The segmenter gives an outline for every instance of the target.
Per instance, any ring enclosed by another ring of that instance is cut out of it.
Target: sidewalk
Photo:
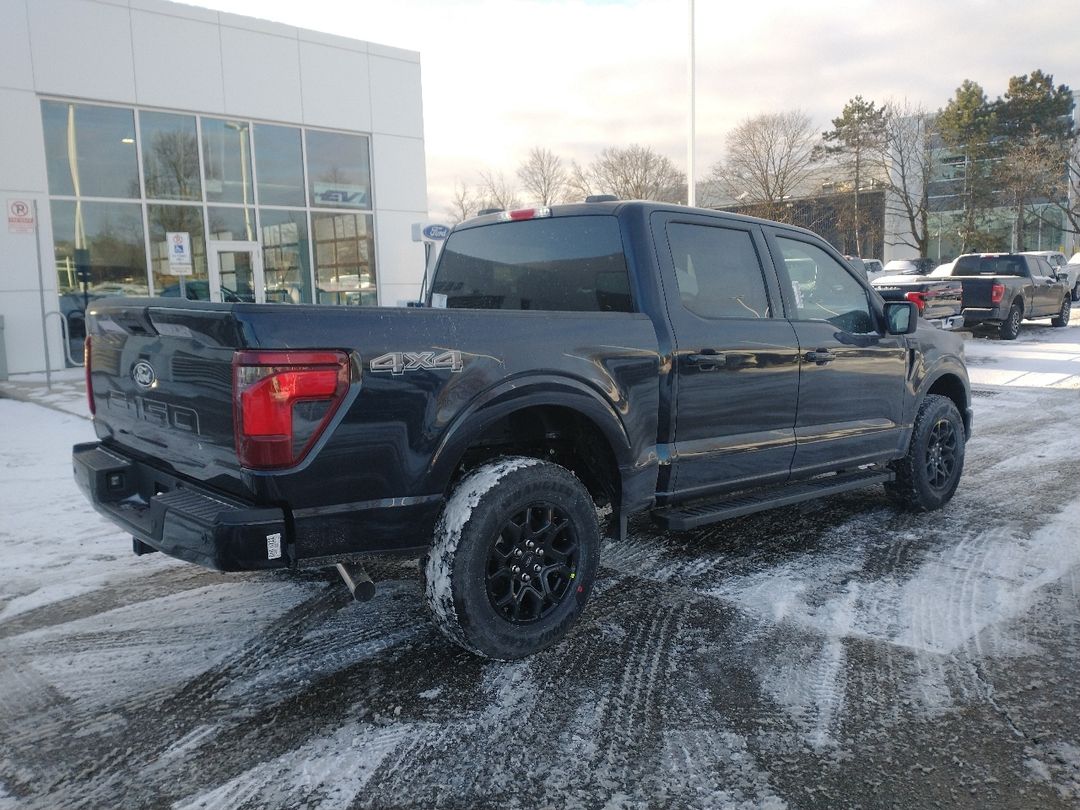
[[[29,402],[85,418],[89,419],[89,413],[85,391],[84,373],[82,368],[68,368],[52,372],[51,378],[51,390],[46,384],[46,377],[44,373],[21,374],[11,375],[7,381],[0,381],[0,397]]]

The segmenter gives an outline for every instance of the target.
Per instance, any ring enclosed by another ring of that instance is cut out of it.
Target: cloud
[[[591,1],[587,0],[401,0],[342,4],[325,0],[206,0],[221,9],[421,51],[430,210],[435,217],[443,215],[456,179],[473,183],[479,170],[503,171],[509,178],[532,145],[542,145],[567,158],[587,162],[605,146],[641,143],[666,154],[681,167],[686,162],[688,5],[684,0]],[[1026,4],[980,1],[903,0],[885,5],[879,2],[796,3],[767,0],[735,4],[702,0],[696,3],[697,61],[697,161],[699,177],[722,155],[724,134],[742,119],[760,113],[800,108],[809,112],[823,131],[854,94],[878,101],[902,96],[936,110],[966,77],[980,82],[992,98],[1003,93],[1009,76],[1041,68],[1073,87],[1080,85],[1073,32],[1080,30],[1080,5],[1073,0]]]

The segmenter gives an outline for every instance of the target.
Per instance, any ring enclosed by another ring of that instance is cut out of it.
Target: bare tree
[[[482,200],[479,204],[480,209],[495,208],[505,210],[509,210],[522,207],[516,190],[506,178],[502,172],[480,171],[481,184],[477,192],[482,196]]]
[[[633,144],[627,148],[611,147],[605,148],[589,166],[584,168],[575,162],[571,164],[568,186],[583,197],[593,194],[611,194],[623,200],[636,199],[684,203],[686,199],[686,178],[667,157],[655,152],[649,147]]]
[[[899,218],[905,225],[905,230],[896,234],[890,245],[904,245],[915,249],[922,258],[928,256],[930,235],[929,219],[930,209],[929,187],[939,142],[936,126],[936,116],[928,112],[920,105],[913,105],[906,101],[891,102],[886,105],[888,112],[884,121],[885,141],[880,157],[887,183],[886,214]]]
[[[455,181],[454,192],[448,210],[451,224],[456,224],[475,215],[478,208],[473,192],[462,181]]]
[[[809,115],[799,109],[786,112],[763,114],[742,120],[726,137],[726,157],[712,167],[709,178],[711,183],[729,198],[759,207],[764,215],[777,219],[784,217],[784,202],[787,198],[804,192],[811,175],[817,132]]]
[[[1067,149],[1064,172],[1059,175],[1059,183],[1053,191],[1051,201],[1054,206],[1061,211],[1068,224],[1066,230],[1071,231],[1074,236],[1080,235],[1080,138],[1075,138]]]
[[[1067,163],[1070,144],[1042,134],[1037,128],[1033,127],[1023,138],[1015,138],[1007,146],[996,173],[1003,192],[1015,211],[1015,230],[1016,250],[1027,250],[1026,225],[1029,213],[1039,217],[1036,202],[1060,200],[1067,195],[1065,167]]]
[[[569,173],[561,158],[545,148],[533,146],[525,161],[519,166],[517,173],[519,180],[534,202],[546,206],[563,202],[567,197],[569,189]]]

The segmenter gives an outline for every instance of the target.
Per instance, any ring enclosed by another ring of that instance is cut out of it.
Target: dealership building
[[[0,0],[0,200],[6,216],[0,227],[1,372],[16,373],[45,370],[47,340],[50,367],[63,367],[68,353],[78,360],[85,307],[105,295],[171,296],[205,300],[352,306],[401,305],[418,295],[425,251],[412,237],[412,224],[427,218],[427,204],[419,53],[160,0]]]

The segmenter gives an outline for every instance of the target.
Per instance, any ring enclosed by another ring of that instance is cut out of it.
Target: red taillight
[[[90,335],[86,335],[84,342],[84,363],[85,385],[88,402],[88,406],[91,416],[96,415],[96,410],[92,382],[92,339]]]
[[[347,393],[350,379],[348,354],[336,351],[237,351],[233,361],[233,392],[236,450],[241,466],[253,469],[276,469],[292,466],[302,460],[323,432]]]
[[[999,303],[1003,300],[1005,289],[1005,285],[1002,283],[993,283],[991,291],[991,301],[995,304]]]
[[[926,301],[926,293],[919,291],[910,291],[905,294],[905,299],[915,304],[920,315],[924,312]]]

